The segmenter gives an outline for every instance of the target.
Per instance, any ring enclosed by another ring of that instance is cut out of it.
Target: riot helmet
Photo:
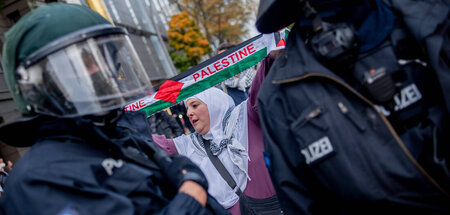
[[[270,33],[275,32],[283,28],[296,21],[300,16],[300,12],[302,8],[301,1],[303,0],[260,0],[257,15],[256,23],[255,25],[259,32],[264,33]]]
[[[353,22],[364,20],[364,15],[367,15],[367,5],[372,3],[368,0],[288,0],[260,0],[257,14],[256,25],[257,29],[262,33],[270,33],[278,31],[280,29],[309,16],[308,12],[304,10],[304,5],[307,3],[314,7],[318,14],[328,22],[343,22],[350,19]],[[356,14],[353,16],[348,16],[352,14]]]
[[[312,50],[315,55],[324,65],[337,71],[345,71],[347,66],[356,59],[359,48],[359,39],[356,31],[354,25],[358,26],[361,23],[353,20],[362,20],[365,18],[360,19],[359,12],[351,12],[360,10],[367,11],[369,2],[365,0],[352,1],[338,0],[290,0],[286,1],[268,0],[261,0],[256,25],[258,29],[263,32],[275,31],[293,22],[300,27],[299,33],[305,41],[306,45]]]
[[[24,114],[35,114],[50,115],[60,117],[72,117],[103,113],[120,108],[152,92],[151,83],[132,45],[125,29],[114,26],[98,14],[87,7],[83,6],[67,4],[49,4],[35,9],[25,16],[8,32],[3,53],[3,62],[6,80],[20,111]]]

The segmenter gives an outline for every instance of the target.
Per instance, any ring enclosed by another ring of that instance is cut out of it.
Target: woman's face
[[[190,121],[194,128],[199,134],[204,135],[209,132],[210,126],[210,120],[208,108],[206,104],[200,100],[195,98],[191,98],[186,102],[187,106],[187,116],[189,117],[189,121]]]

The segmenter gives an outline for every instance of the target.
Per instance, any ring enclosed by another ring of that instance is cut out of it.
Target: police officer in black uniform
[[[288,38],[286,50],[274,64],[259,93],[260,118],[264,132],[266,160],[284,211],[288,214],[373,214],[401,212],[411,214],[450,214],[450,208],[450,159],[450,121],[449,10],[449,1],[375,0],[346,1],[342,0],[261,0],[256,26],[263,33],[273,32],[294,22],[294,26]]]
[[[123,112],[121,107],[152,92],[152,86],[129,40],[126,30],[112,25],[98,14],[84,6],[65,4],[49,4],[35,9],[21,19],[7,34],[3,54],[3,63],[6,80],[19,110],[23,113],[23,118],[13,123],[3,126],[0,131],[0,139],[11,146],[33,146],[16,164],[6,181],[0,203],[0,214],[229,214],[215,200],[207,195],[208,182],[197,166],[184,157],[170,157],[159,149],[152,141],[146,116],[141,112]]]

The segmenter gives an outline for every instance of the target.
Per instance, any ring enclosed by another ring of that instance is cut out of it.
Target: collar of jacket
[[[41,115],[35,115],[37,116],[19,118],[20,119],[10,123],[3,125],[0,129],[0,140],[7,144],[11,146],[20,147],[28,147],[33,145],[37,139],[47,136],[56,134],[60,134],[64,131],[72,131],[71,133],[76,131],[74,123],[67,119],[53,117]]]
[[[39,115],[31,117],[25,117],[11,123],[6,124],[0,127],[0,140],[11,146],[20,147],[28,147],[33,145],[40,138],[51,136],[71,136],[81,138],[91,139],[95,137],[110,139],[98,126],[95,126],[89,118],[78,117],[72,118],[60,118],[42,115]],[[116,134],[116,136],[111,138],[116,140],[123,139],[122,135],[124,135],[122,131],[125,129],[130,129],[141,134],[145,134],[149,135],[145,113],[141,112],[124,112],[115,125],[110,127],[116,131],[111,134]],[[118,126],[119,130],[114,129]]]
[[[300,78],[308,74],[318,74],[330,76],[338,79],[342,79],[339,77],[319,62],[311,51],[305,46],[305,42],[301,37],[298,31],[298,27],[294,27],[289,35],[286,48],[282,53],[276,60],[272,66],[271,71],[275,72],[273,73],[272,84],[280,84],[288,82],[291,80]]]

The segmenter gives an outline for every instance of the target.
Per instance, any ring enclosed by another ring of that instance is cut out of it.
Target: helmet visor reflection
[[[127,36],[122,34],[118,34],[88,39],[72,45],[51,54],[28,68],[20,67],[18,71],[20,77],[19,85],[25,98],[36,112],[45,114],[61,116],[73,116],[97,113],[121,107],[128,103],[152,93],[152,85]]]

